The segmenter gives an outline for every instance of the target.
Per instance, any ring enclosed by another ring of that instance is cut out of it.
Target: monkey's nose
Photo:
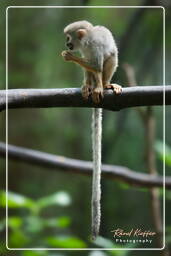
[[[66,43],[66,45],[70,50],[74,50],[72,49],[74,48],[72,43]]]

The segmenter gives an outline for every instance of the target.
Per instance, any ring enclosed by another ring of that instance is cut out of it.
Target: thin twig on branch
[[[87,100],[83,100],[81,93],[81,89],[75,88],[53,89],[11,89],[7,91],[8,99],[8,108],[37,108],[60,107],[82,107],[87,108],[94,107],[103,108],[109,110],[117,111],[121,109],[130,107],[141,106],[163,105],[163,86],[138,86],[140,87],[123,88],[122,94],[117,95],[111,90],[105,90],[104,97],[100,103],[101,104],[97,104],[93,103],[91,97]],[[6,91],[1,89],[0,94],[0,111],[5,110],[6,106]],[[166,91],[166,105],[171,105],[171,86],[166,86],[165,93]]]
[[[56,171],[62,170],[67,173],[71,172],[90,175],[92,172],[92,162],[73,159],[68,158],[38,151],[12,145],[8,145],[8,155],[10,159],[12,159],[41,166],[44,167],[48,167],[53,169]],[[161,176],[151,175],[130,170],[129,168],[122,166],[118,166],[102,164],[102,173],[103,175],[112,179],[120,180],[120,181],[137,186],[150,188],[151,187],[163,187],[163,179]],[[6,148],[5,143],[0,142],[0,156],[5,157]],[[171,177],[166,177],[166,188],[171,190]]]

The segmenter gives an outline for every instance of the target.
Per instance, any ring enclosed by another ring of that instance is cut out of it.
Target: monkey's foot
[[[101,87],[97,87],[93,90],[92,94],[92,98],[95,103],[99,103],[100,101],[103,97],[103,88]]]
[[[122,87],[120,85],[116,84],[108,84],[103,87],[106,89],[112,89],[116,94],[120,94],[122,91]]]
[[[73,60],[73,56],[70,52],[65,50],[64,52],[63,50],[61,54],[62,56],[66,61],[70,61]]]
[[[83,98],[87,100],[89,96],[90,95],[92,90],[91,86],[87,85],[83,85],[81,89],[82,90],[82,94]]]

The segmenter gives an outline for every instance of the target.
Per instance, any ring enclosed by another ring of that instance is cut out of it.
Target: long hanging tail
[[[92,239],[94,240],[97,236],[99,232],[100,225],[101,211],[100,203],[101,195],[101,183],[100,185],[101,177],[101,150],[102,130],[102,109],[98,108],[93,108],[92,111],[92,136],[93,156],[93,170],[92,191],[92,219]]]

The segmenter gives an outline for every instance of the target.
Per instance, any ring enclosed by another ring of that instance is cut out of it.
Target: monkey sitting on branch
[[[117,68],[118,64],[118,52],[116,44],[111,32],[105,26],[93,26],[89,21],[78,21],[65,26],[64,33],[66,36],[66,45],[69,51],[63,51],[62,55],[65,60],[75,62],[84,68],[84,80],[82,88],[82,97],[87,100],[90,95],[94,103],[98,104],[103,97],[104,89],[113,89],[116,94],[121,93],[122,89],[120,85],[110,83],[111,79]],[[102,108],[93,108],[92,115],[92,133],[93,155],[93,171],[92,194],[92,239],[94,240],[99,233],[101,213],[100,207],[101,191],[101,187],[100,183],[101,177],[101,148],[102,126]],[[81,58],[73,55],[72,53],[77,51],[81,53]]]

